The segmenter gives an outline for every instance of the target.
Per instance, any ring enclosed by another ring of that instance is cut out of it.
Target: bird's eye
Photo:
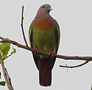
[[[45,6],[42,7],[45,8]]]

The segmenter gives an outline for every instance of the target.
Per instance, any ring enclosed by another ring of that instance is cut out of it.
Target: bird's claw
[[[54,51],[52,51],[48,54],[52,56],[51,57],[52,59],[55,55]]]
[[[33,51],[33,53],[38,53],[40,51],[36,48],[34,48]]]

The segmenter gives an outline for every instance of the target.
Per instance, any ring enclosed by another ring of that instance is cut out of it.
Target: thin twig
[[[85,61],[84,63],[74,66],[66,66],[60,65],[60,67],[69,68],[73,68],[80,67],[88,63],[90,61]]]
[[[7,75],[7,79],[11,87],[12,87],[11,78],[9,76],[7,69],[5,67],[6,75]]]
[[[24,40],[27,47],[28,47],[27,41],[25,37],[23,26],[23,18],[24,20],[23,14],[24,10],[24,6],[22,6],[22,14],[21,23],[21,27],[23,35]]]
[[[3,72],[6,83],[9,90],[14,90],[11,83],[11,80],[5,67],[2,59],[1,52],[0,55],[0,59]]]

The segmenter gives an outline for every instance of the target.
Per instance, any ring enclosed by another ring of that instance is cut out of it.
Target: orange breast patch
[[[53,23],[48,19],[46,18],[40,21],[40,22],[35,24],[36,27],[42,29],[48,29],[52,27],[53,27]]]

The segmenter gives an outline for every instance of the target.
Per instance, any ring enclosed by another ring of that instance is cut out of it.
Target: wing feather
[[[29,41],[32,49],[33,47],[33,25],[31,23],[29,30]],[[36,65],[37,69],[38,67],[38,62],[39,56],[35,55],[36,54],[32,53],[33,55],[34,61]]]

